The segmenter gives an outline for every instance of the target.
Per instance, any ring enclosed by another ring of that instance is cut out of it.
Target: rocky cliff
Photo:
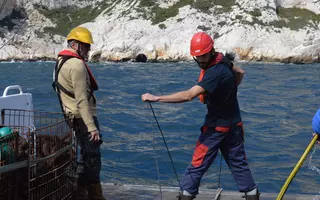
[[[139,53],[145,53],[150,60],[167,61],[188,60],[192,59],[189,53],[189,43],[193,34],[198,31],[206,31],[214,37],[216,49],[220,51],[235,52],[238,59],[246,60],[303,63],[320,62],[320,0],[90,0],[74,0],[70,1],[56,0],[1,0],[0,5],[0,60],[50,59],[54,59],[59,51],[66,46],[65,37],[71,28],[80,25],[88,27],[93,33],[95,43],[92,48],[91,56],[92,60],[119,60],[123,58],[133,58]]]

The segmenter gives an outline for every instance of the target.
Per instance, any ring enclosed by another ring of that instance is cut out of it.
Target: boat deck
[[[159,187],[154,186],[138,185],[121,185],[107,184],[103,184],[103,188],[105,197],[109,200],[123,200],[127,199],[134,200],[177,200],[176,196],[178,195],[179,188],[171,187],[166,187],[162,186],[162,199],[159,191],[160,191]],[[215,200],[218,190],[212,189],[203,189],[199,191],[199,194],[195,200]],[[216,199],[225,200],[245,200],[242,197],[243,194],[236,191],[230,191],[222,190],[220,198]],[[313,200],[316,195],[304,194],[285,194],[283,200]],[[278,194],[276,193],[261,193],[260,200],[275,200]]]

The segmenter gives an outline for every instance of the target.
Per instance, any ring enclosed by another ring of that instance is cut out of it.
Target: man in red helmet
[[[181,182],[179,197],[180,200],[191,200],[196,197],[202,176],[208,169],[216,157],[219,150],[220,149],[225,160],[231,170],[236,181],[240,192],[244,192],[246,200],[259,200],[259,193],[253,178],[246,159],[243,140],[243,130],[237,96],[237,87],[240,83],[244,73],[242,69],[235,66],[227,59],[221,53],[215,52],[213,39],[207,34],[203,32],[199,32],[194,35],[191,41],[190,52],[201,69],[198,84],[188,90],[162,96],[157,96],[147,93],[141,96],[143,101],[175,103],[180,103],[190,101],[199,96],[201,102],[206,104],[208,110],[196,146],[190,166],[186,170],[184,177]]]

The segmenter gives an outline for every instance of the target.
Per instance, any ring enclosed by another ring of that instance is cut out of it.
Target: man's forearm
[[[233,73],[235,78],[235,81],[237,86],[240,85],[241,82],[244,76],[244,70],[243,70],[239,67],[235,65],[234,65],[232,69],[233,69]]]
[[[88,133],[89,132],[96,130],[97,130],[97,128],[94,122],[93,116],[90,108],[89,104],[86,104],[89,106],[84,106],[80,104],[80,105],[79,107],[79,103],[77,106],[82,119],[83,119],[84,122],[88,129]]]
[[[180,103],[190,101],[193,99],[191,95],[190,96],[189,91],[182,91],[180,92],[175,93],[168,95],[160,96],[156,96],[158,97],[158,101],[160,102],[173,103]]]
[[[235,80],[236,85],[239,86],[242,81],[244,75],[242,74],[241,74],[234,72]]]

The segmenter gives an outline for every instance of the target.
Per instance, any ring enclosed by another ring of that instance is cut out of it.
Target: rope
[[[278,195],[277,200],[282,200],[283,197],[291,182],[297,173],[299,169],[300,169],[308,154],[314,145],[317,141],[318,137],[318,135],[316,134],[305,150],[303,154],[296,165],[292,171],[284,184],[281,189]]]
[[[153,153],[154,156],[153,157],[155,161],[157,173],[158,178],[158,182],[160,194],[160,199],[162,200],[162,187],[160,181],[160,174],[158,161],[156,157],[156,142],[154,128],[152,121],[151,122],[152,133],[152,137]]]
[[[220,181],[222,166],[222,154],[220,151],[220,167],[218,181],[218,188],[220,188]]]
[[[162,136],[165,146],[171,162],[175,175],[179,184],[180,187],[180,181],[176,171],[176,169],[174,165],[173,160],[172,158],[168,147],[163,133],[161,128],[156,117],[154,110],[150,102],[148,101],[150,107],[152,112],[158,128]]]

